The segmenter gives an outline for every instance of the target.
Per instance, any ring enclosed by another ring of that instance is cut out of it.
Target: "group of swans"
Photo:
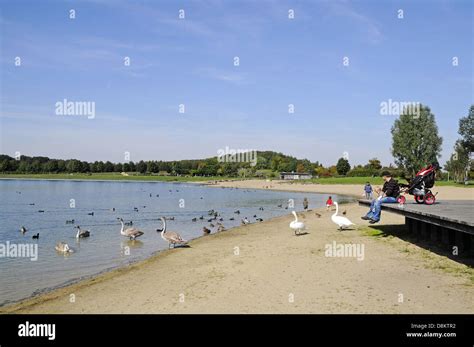
[[[338,230],[342,230],[356,224],[351,222],[348,218],[342,216],[338,216],[339,209],[338,208],[338,203],[334,202],[336,209],[335,213],[331,216],[331,220],[339,227]],[[300,235],[301,231],[306,230],[306,226],[303,222],[299,221],[298,217],[295,211],[291,211],[294,217],[296,219],[289,224],[290,229],[294,230],[295,235]],[[319,214],[315,214],[319,217],[322,216]]]
[[[160,219],[163,225],[162,228],[156,230],[157,232],[161,232],[161,236],[169,245],[169,249],[173,244],[173,248],[178,244],[184,244],[188,242],[181,237],[179,233],[171,231],[167,231],[166,219],[162,216]],[[121,222],[121,226],[120,235],[127,237],[131,240],[135,240],[141,236],[145,233],[135,228],[129,228],[125,229],[125,224],[122,218],[116,218]],[[63,242],[58,242],[55,247],[56,251],[65,254],[73,253],[74,251],[67,243]],[[75,226],[78,230],[76,236],[77,239],[83,238],[90,237],[90,231],[81,229],[80,226]]]
[[[167,227],[166,218],[160,217],[162,224],[162,228],[156,229],[157,232],[160,232],[162,239],[168,242],[169,249],[173,244],[173,248],[178,244],[184,244],[188,241],[181,237],[179,233],[171,231],[167,231]],[[121,235],[125,236],[130,238],[130,240],[134,240],[139,237],[145,233],[135,228],[128,228],[124,230],[124,223],[122,218],[118,218],[122,226],[120,231]]]

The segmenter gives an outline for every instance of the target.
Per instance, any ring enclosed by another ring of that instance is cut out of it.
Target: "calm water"
[[[179,231],[184,238],[190,239],[202,236],[202,226],[209,226],[207,210],[216,209],[224,219],[223,223],[226,229],[239,225],[241,218],[246,217],[255,222],[254,214],[263,219],[289,214],[289,210],[277,207],[280,203],[285,207],[289,199],[294,199],[296,211],[302,210],[303,197],[308,197],[311,209],[324,206],[327,195],[315,194],[207,187],[202,185],[153,182],[96,182],[0,180],[0,244],[13,243],[27,243],[38,244],[38,258],[36,262],[26,258],[0,257],[0,305],[27,297],[58,286],[142,259],[169,247],[155,230],[160,226],[159,217],[164,216],[176,218],[168,222],[169,230]],[[126,221],[133,220],[133,226],[143,231],[144,235],[133,242],[120,235],[120,225],[116,217],[121,217]],[[53,248],[58,241],[66,242],[76,251],[67,256],[58,254]],[[75,238],[77,224],[91,232],[91,237],[77,242]],[[18,231],[24,225],[29,231],[24,235]],[[32,240],[32,234],[40,233],[39,240]],[[192,222],[192,218],[202,216],[206,219]],[[65,222],[72,219],[76,220],[74,226]],[[241,211],[240,215],[233,214],[236,209]],[[75,206],[70,204],[73,198]],[[334,195],[335,199],[344,200]],[[232,216],[236,221],[229,221]]]

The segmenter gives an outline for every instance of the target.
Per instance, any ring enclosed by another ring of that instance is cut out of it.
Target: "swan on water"
[[[76,238],[78,239],[81,238],[85,238],[90,236],[90,231],[81,229],[79,225],[75,227],[77,230]]]
[[[170,231],[166,231],[167,227],[166,219],[162,216],[160,219],[162,223],[163,227],[159,229],[155,230],[162,233],[161,234],[162,239],[168,242],[169,248],[173,245],[173,249],[177,244],[185,244],[187,241],[182,238],[177,232]]]
[[[145,233],[135,228],[128,228],[124,230],[124,223],[122,218],[117,218],[120,222],[121,223],[121,227],[120,234],[122,235],[130,238],[130,240],[134,240],[138,237],[142,236]]]
[[[63,253],[72,253],[74,252],[73,249],[71,249],[67,243],[62,242],[58,242],[55,247],[56,251]]]

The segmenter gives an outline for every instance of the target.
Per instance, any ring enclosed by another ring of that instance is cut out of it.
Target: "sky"
[[[473,103],[473,2],[469,0],[397,1],[293,1],[173,0],[137,1],[126,0],[52,1],[0,0],[0,94],[1,98],[0,153],[11,155],[47,156],[53,158],[123,162],[126,151],[131,161],[195,159],[216,156],[219,148],[272,150],[332,166],[345,153],[352,165],[367,163],[368,159],[376,157],[386,164],[392,163],[390,130],[397,115],[381,114],[381,102],[419,102],[430,107],[435,116],[443,142],[441,164],[447,160],[458,137],[458,123]],[[75,109],[73,114],[61,113],[57,108],[65,99],[72,104],[86,102],[95,110],[94,115]]]

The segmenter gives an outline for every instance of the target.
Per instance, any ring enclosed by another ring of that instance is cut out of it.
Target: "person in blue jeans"
[[[376,199],[372,200],[369,211],[365,216],[361,217],[364,220],[368,220],[371,225],[380,221],[381,213],[381,205],[384,203],[396,203],[399,195],[400,191],[398,183],[387,170],[382,173],[382,177],[385,183],[384,184],[382,190],[383,193]]]
[[[373,199],[372,198],[372,192],[373,190],[371,184],[368,182],[366,182],[366,185],[364,187],[365,196],[367,200]]]

